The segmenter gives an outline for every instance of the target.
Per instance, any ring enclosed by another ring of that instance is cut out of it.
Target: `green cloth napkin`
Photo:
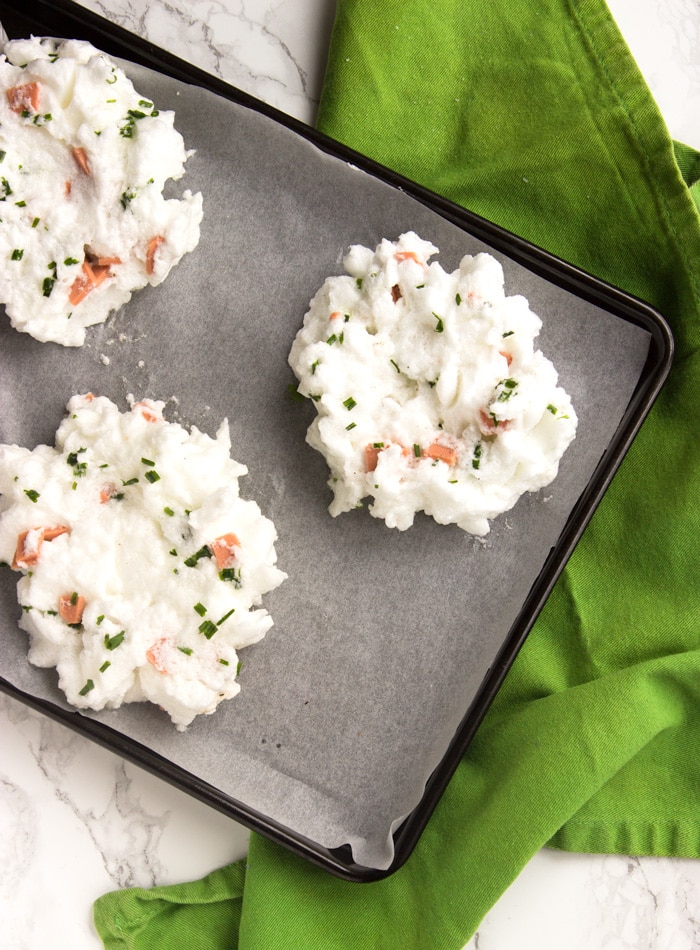
[[[535,852],[545,845],[581,851],[700,857],[700,556],[700,454],[697,416],[700,397],[700,223],[697,207],[700,155],[672,142],[659,112],[603,0],[340,0],[319,116],[321,129],[371,157],[655,305],[672,324],[677,352],[672,374],[562,576],[408,863],[385,881],[361,885],[343,882],[253,834],[248,858],[192,884],[109,893],[95,902],[95,921],[106,948],[172,948],[437,950],[463,947],[490,908]]]

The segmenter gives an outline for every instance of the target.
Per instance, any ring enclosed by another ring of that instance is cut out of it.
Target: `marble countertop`
[[[147,886],[191,880],[246,854],[247,830],[167,784],[0,693],[0,943],[9,950],[97,950],[101,945],[92,924],[92,901],[109,890],[136,885]],[[700,861],[568,854],[545,850],[537,854],[487,916],[468,946],[469,950],[670,950],[700,948]],[[216,0],[194,4],[186,0],[84,0],[83,5],[305,122],[314,123],[335,7],[334,0]],[[675,137],[700,150],[700,0],[609,0],[609,5]]]

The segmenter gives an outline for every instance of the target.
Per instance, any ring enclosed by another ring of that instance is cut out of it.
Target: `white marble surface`
[[[0,693],[0,945],[8,950],[97,950],[101,945],[92,925],[91,909],[94,898],[117,887],[161,884],[193,879],[246,853],[247,833],[243,828],[146,773]],[[561,854],[544,850],[535,857],[484,920],[468,947],[472,950],[695,950],[700,947],[700,861]],[[306,122],[314,122],[335,5],[331,0],[84,0],[84,5]],[[610,6],[649,84],[673,136],[700,149],[700,0],[610,0]]]

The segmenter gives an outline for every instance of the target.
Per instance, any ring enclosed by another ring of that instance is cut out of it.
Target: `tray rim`
[[[199,86],[269,118],[301,136],[325,152],[406,193],[458,227],[544,279],[649,332],[649,352],[634,393],[615,432],[529,592],[494,661],[456,731],[453,740],[429,778],[419,802],[394,833],[394,859],[386,869],[367,868],[354,862],[349,845],[330,850],[237,800],[140,743],[101,722],[64,709],[20,690],[0,675],[0,690],[126,759],[339,878],[360,884],[380,880],[394,873],[409,859],[435,808],[560,575],[667,378],[673,361],[674,340],[666,319],[649,304],[558,257],[481,216],[453,202],[236,87],[166,51],[71,0],[33,0],[31,15],[19,12],[13,0],[0,0],[0,22],[12,33],[15,16],[37,35],[65,35],[90,41],[109,55],[122,57],[189,84]]]

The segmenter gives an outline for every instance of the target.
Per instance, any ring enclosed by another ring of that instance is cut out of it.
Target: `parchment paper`
[[[70,395],[88,390],[111,397],[125,410],[127,393],[168,400],[166,417],[214,434],[223,416],[230,419],[234,457],[250,467],[240,493],[257,501],[277,526],[279,565],[290,578],[264,601],[276,623],[263,641],[242,651],[241,694],[180,734],[154,705],[136,704],[97,717],[249,807],[327,848],[349,843],[357,864],[386,869],[393,859],[392,830],[420,802],[426,780],[439,762],[502,644],[561,529],[618,425],[642,371],[649,343],[647,332],[580,300],[497,254],[506,271],[506,293],[523,293],[545,323],[538,344],[554,363],[579,415],[579,431],[552,486],[523,498],[511,512],[496,520],[485,542],[421,515],[407,533],[389,529],[362,509],[331,519],[325,461],[304,443],[314,407],[290,399],[286,386],[294,381],[286,356],[313,294],[328,275],[342,272],[341,260],[350,243],[375,244],[410,229],[439,246],[442,266],[451,271],[464,254],[490,249],[404,193],[321,151],[293,132],[253,111],[138,67],[127,68],[139,91],[162,109],[173,108],[187,146],[197,150],[174,194],[186,187],[204,192],[202,240],[159,288],[143,290],[104,326],[89,330],[87,346],[73,351],[14,332],[0,312],[0,441],[31,446],[52,441]],[[26,635],[17,628],[16,573],[0,570],[0,674],[19,689],[67,709],[53,671],[32,668],[26,660]]]

